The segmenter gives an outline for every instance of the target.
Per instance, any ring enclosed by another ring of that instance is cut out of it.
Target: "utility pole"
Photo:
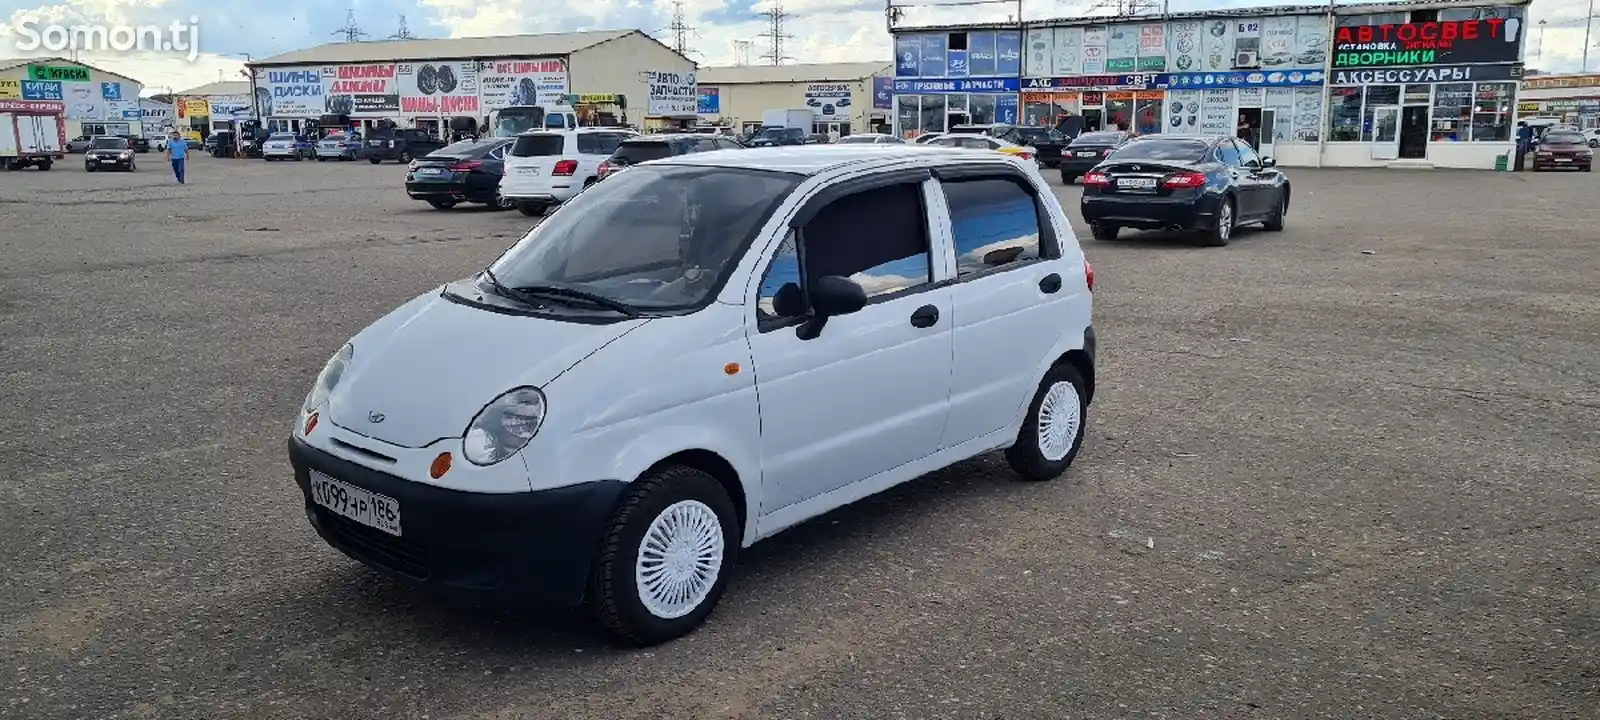
[[[406,15],[402,14],[399,16],[398,31],[386,39],[403,40],[415,39],[415,36],[408,29]]]
[[[1585,33],[1583,45],[1582,66],[1582,72],[1588,72],[1588,64],[1589,52],[1591,45],[1591,33],[1593,22],[1595,15],[1595,4],[1594,0],[1590,0],[1587,14],[1585,18]]]
[[[358,28],[354,14],[353,8],[347,10],[347,17],[344,26],[333,32],[333,35],[343,35],[345,38],[344,42],[359,42],[369,34]]]
[[[750,64],[750,54],[753,44],[752,40],[745,39],[741,40],[732,40],[735,50],[735,65],[740,66],[746,66]]]
[[[766,39],[771,49],[760,57],[767,60],[774,66],[782,65],[784,60],[793,60],[794,58],[784,54],[784,41],[794,39],[793,35],[785,33],[783,27],[784,21],[794,16],[784,12],[781,2],[776,2],[770,10],[759,15],[765,17],[769,24],[769,30],[757,36]]]
[[[1118,17],[1128,17],[1140,15],[1161,14],[1165,12],[1164,0],[1101,0],[1090,8],[1088,14],[1093,14],[1098,10],[1108,10],[1110,15]]]
[[[676,0],[673,4],[672,23],[668,26],[672,34],[672,47],[678,54],[686,56],[693,51],[689,46],[689,37],[696,29],[687,24],[684,12],[684,3]]]

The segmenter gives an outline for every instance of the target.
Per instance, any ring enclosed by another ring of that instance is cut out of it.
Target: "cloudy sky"
[[[521,0],[355,0],[348,5],[319,0],[0,0],[0,58],[48,54],[17,49],[27,41],[20,29],[53,24],[166,25],[198,18],[200,55],[191,63],[180,53],[84,52],[79,60],[141,80],[149,93],[181,90],[221,78],[238,79],[245,53],[257,58],[334,41],[348,9],[354,11],[357,25],[374,39],[394,35],[403,14],[412,34],[424,37],[451,37],[592,29],[641,29],[669,42],[673,0],[583,0],[570,3],[532,3]],[[889,61],[892,56],[882,0],[786,0],[788,42],[783,53],[800,62]],[[774,0],[682,0],[693,58],[704,66],[734,63],[739,39],[753,41],[752,62],[769,49],[759,36],[768,26],[759,16]],[[1531,67],[1556,72],[1579,71],[1587,3],[1582,0],[1534,0],[1526,59]],[[931,6],[944,0],[895,0],[920,4],[908,9],[901,25],[984,20],[1002,21],[1015,11],[1015,4],[955,8]],[[1028,18],[1080,16],[1094,0],[1023,0],[1022,13]],[[1173,12],[1283,4],[1262,0],[1169,0]],[[1600,50],[1592,51],[1591,68],[1600,71]],[[1600,23],[1597,19],[1595,39],[1600,42]]]

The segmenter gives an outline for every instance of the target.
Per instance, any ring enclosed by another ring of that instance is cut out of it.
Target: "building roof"
[[[204,97],[224,95],[247,95],[251,93],[250,83],[246,81],[216,81],[193,88],[174,93],[179,96],[200,96]]]
[[[889,61],[873,62],[803,64],[775,66],[730,66],[701,68],[697,73],[697,83],[704,85],[846,81],[853,82],[881,74],[893,74],[893,63]]]
[[[1044,18],[1030,19],[1022,23],[1023,27],[1053,27],[1098,25],[1179,20],[1200,20],[1222,17],[1249,17],[1299,15],[1328,15],[1331,6],[1335,15],[1346,16],[1437,9],[1457,9],[1474,7],[1478,5],[1523,6],[1530,4],[1533,0],[1498,0],[1492,2],[1462,4],[1462,0],[1396,0],[1388,2],[1369,2],[1331,5],[1327,3],[1315,4],[1288,4],[1261,6],[1219,8],[1207,10],[1144,15],[1140,16],[1079,15],[1069,18]],[[985,23],[947,24],[891,28],[892,34],[913,34],[924,32],[959,31],[977,29],[1014,30],[1020,28],[1017,22],[983,22]]]
[[[23,65],[34,64],[49,65],[47,64],[77,66],[87,68],[101,74],[113,76],[143,86],[143,82],[122,74],[106,70],[81,62],[59,57],[30,57],[26,58],[0,58],[0,71],[8,70]]]
[[[331,43],[255,60],[247,65],[254,66],[379,62],[417,60],[441,60],[510,57],[549,57],[566,55],[641,31],[637,30],[599,30],[591,31],[434,39],[393,40]]]

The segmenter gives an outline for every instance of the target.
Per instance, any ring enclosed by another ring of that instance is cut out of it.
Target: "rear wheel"
[[[1225,197],[1217,212],[1215,225],[1211,228],[1200,232],[1200,244],[1206,246],[1224,246],[1228,244],[1234,228],[1234,220],[1235,216],[1234,203],[1232,197]]]
[[[369,162],[374,165],[377,165],[381,163],[381,159],[377,158],[369,158]]]
[[[452,208],[456,205],[455,201],[449,200],[428,200],[427,202],[436,209],[441,210],[447,210]]]
[[[1071,185],[1076,181],[1079,176],[1076,174],[1069,173],[1065,171],[1062,171],[1061,176],[1061,180],[1064,185]]]
[[[1284,229],[1286,210],[1288,200],[1287,195],[1280,195],[1277,205],[1271,214],[1263,223],[1263,229],[1269,231],[1278,232]]]
[[[1101,241],[1115,241],[1120,231],[1120,226],[1105,224],[1095,224],[1091,226],[1091,231],[1094,238]]]
[[[1051,480],[1062,474],[1073,461],[1081,446],[1086,425],[1087,395],[1086,385],[1076,369],[1069,364],[1063,363],[1051,368],[1044,377],[1029,408],[1029,412],[1013,445],[1004,452],[1011,468],[1028,480],[1039,481]]]
[[[519,211],[525,216],[534,217],[543,216],[546,212],[546,207],[543,203],[527,202],[519,202],[516,206]]]

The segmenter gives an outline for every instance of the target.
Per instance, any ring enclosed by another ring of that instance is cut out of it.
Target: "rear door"
[[[612,155],[628,135],[616,132],[581,132],[576,135],[577,162],[579,166],[576,175],[586,182],[597,179],[599,165]]]

